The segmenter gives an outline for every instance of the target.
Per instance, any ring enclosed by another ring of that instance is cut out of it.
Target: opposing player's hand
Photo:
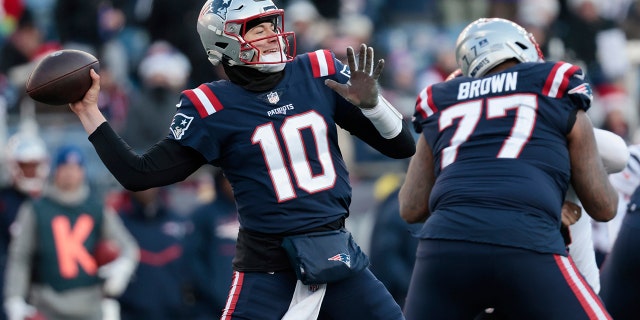
[[[94,69],[90,69],[90,76],[92,80],[92,85],[86,93],[82,100],[69,104],[70,108],[74,113],[79,114],[86,110],[92,106],[97,107],[98,99],[100,88],[100,77]]]
[[[384,67],[385,61],[381,58],[373,68],[374,51],[372,47],[369,47],[365,44],[361,44],[358,62],[356,66],[354,49],[351,47],[347,47],[347,59],[351,74],[350,80],[345,84],[341,84],[333,80],[327,79],[324,83],[348,101],[357,106],[364,109],[369,109],[375,107],[378,103],[378,80]]]
[[[569,201],[564,201],[562,208],[562,213],[561,217],[563,225],[567,227],[575,223],[580,219],[582,212],[581,207],[574,203]]]
[[[569,246],[572,242],[572,238],[569,226],[576,223],[580,219],[582,212],[582,208],[575,203],[566,200],[563,204],[561,212],[561,222],[562,222],[560,231],[564,241],[565,245]]]

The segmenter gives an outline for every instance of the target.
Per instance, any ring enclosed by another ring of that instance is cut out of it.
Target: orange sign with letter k
[[[94,275],[97,270],[97,265],[94,258],[87,250],[83,244],[92,231],[94,224],[93,218],[86,214],[82,214],[78,218],[74,226],[72,227],[68,217],[62,215],[55,217],[52,221],[52,226],[54,238],[58,259],[59,269],[62,277],[69,279],[76,277],[79,271],[79,267],[82,267],[87,274]]]

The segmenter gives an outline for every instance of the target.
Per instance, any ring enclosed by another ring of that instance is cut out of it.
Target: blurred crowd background
[[[122,190],[99,160],[79,122],[66,106],[40,105],[26,96],[24,88],[30,72],[42,56],[59,49],[80,49],[94,54],[100,60],[101,92],[99,106],[112,125],[134,149],[142,151],[167,135],[179,93],[183,90],[225,77],[221,68],[214,68],[208,61],[196,31],[196,20],[204,0],[0,0],[0,157],[9,136],[19,131],[38,132],[50,150],[72,141],[86,151],[88,178],[95,189],[116,205]],[[561,60],[582,66],[594,91],[594,103],[590,111],[595,126],[613,131],[631,144],[639,143],[640,43],[640,0],[274,0],[275,4],[284,9],[286,29],[296,32],[297,55],[318,49],[331,49],[341,59],[345,59],[346,47],[366,43],[375,48],[376,58],[385,58],[386,64],[380,83],[385,96],[410,120],[418,92],[428,85],[441,81],[456,68],[454,48],[457,34],[470,22],[481,17],[501,17],[516,21],[534,34],[548,60]],[[408,162],[385,158],[345,132],[341,144],[352,173],[353,189],[352,216],[348,223],[365,251],[374,251],[368,238],[374,228],[376,208],[398,188]],[[200,205],[216,197],[214,185],[215,169],[205,168],[186,181],[163,189],[162,193],[167,205],[178,214],[187,217]]]

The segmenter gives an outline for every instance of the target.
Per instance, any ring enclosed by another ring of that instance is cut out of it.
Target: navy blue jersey
[[[170,138],[201,153],[212,164],[222,168],[233,187],[242,228],[263,233],[285,233],[306,230],[327,224],[347,215],[351,196],[348,173],[338,146],[337,126],[346,114],[356,108],[323,83],[328,78],[343,83],[347,82],[350,75],[348,67],[339,62],[329,50],[320,50],[299,56],[286,65],[284,78],[277,86],[267,92],[252,92],[228,81],[221,81],[204,84],[194,89],[184,91],[171,126]]]
[[[3,230],[0,233],[0,265],[3,265],[3,262],[6,258],[11,237],[10,227],[14,223],[20,206],[30,197],[13,187],[5,187],[0,190],[0,230]],[[2,279],[0,279],[0,283],[2,283]]]
[[[561,208],[570,177],[570,162],[566,138],[574,123],[576,109],[586,110],[590,107],[591,91],[579,67],[564,62],[522,63],[505,71],[480,78],[461,77],[428,87],[418,96],[414,122],[416,130],[423,133],[433,152],[436,181],[429,199],[431,215],[419,235],[423,238],[461,240],[519,247],[540,252],[566,255],[566,249],[560,233]]]
[[[601,286],[600,296],[614,319],[636,319],[640,313],[640,306],[637,302],[640,298],[640,275],[637,271],[640,264],[640,257],[637,253],[640,248],[640,186],[632,194],[627,206],[626,211],[614,244],[602,265],[600,274]]]
[[[6,265],[8,257],[8,250],[11,237],[11,227],[15,220],[20,206],[30,197],[13,187],[5,187],[0,190],[0,288],[4,288],[4,277]],[[7,319],[4,310],[0,310],[0,320]]]

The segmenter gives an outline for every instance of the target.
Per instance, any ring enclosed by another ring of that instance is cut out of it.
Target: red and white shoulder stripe
[[[183,91],[183,93],[191,102],[195,106],[202,119],[210,115],[223,109],[222,105],[216,96],[206,84],[202,84],[197,88]]]
[[[332,75],[336,72],[334,60],[329,50],[317,50],[308,54],[312,68],[314,78],[322,77]]]
[[[566,90],[569,83],[570,77],[574,75],[580,68],[572,64],[560,61],[555,64],[547,78],[545,84],[543,88],[542,94],[554,98],[561,98]]]
[[[437,112],[437,108],[433,100],[432,93],[432,86],[428,86],[428,87],[420,92],[417,99],[416,104],[416,110],[420,113],[423,118],[427,118]]]

